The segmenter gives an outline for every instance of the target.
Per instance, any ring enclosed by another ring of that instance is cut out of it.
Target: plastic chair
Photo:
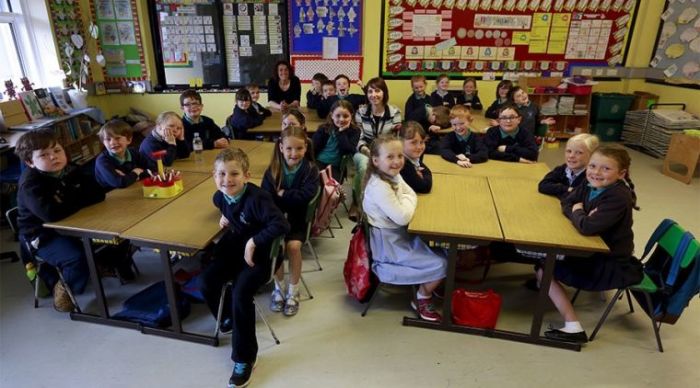
[[[671,220],[664,220],[658,227],[647,243],[642,259],[646,258],[652,247],[656,245],[654,252],[644,262],[644,277],[640,283],[624,288],[618,289],[590,336],[589,341],[593,340],[605,321],[617,300],[621,299],[622,292],[632,293],[639,304],[650,318],[656,339],[659,352],[664,352],[659,332],[662,323],[674,324],[680,315],[670,314],[666,306],[661,305],[656,310],[652,301],[656,298],[660,298],[672,292],[671,287],[666,284],[674,263],[678,265],[679,273],[676,283],[680,283],[680,279],[684,278],[686,282],[698,281],[700,277],[700,243],[681,227]],[[633,312],[632,305],[630,300],[630,312]]]
[[[273,280],[277,267],[281,245],[284,240],[282,235],[274,240],[271,246],[270,257],[272,262],[270,275],[266,284],[268,284]],[[232,281],[229,281],[222,286],[220,301],[219,303],[215,328],[214,336],[218,338],[223,311],[224,301],[227,289],[233,285]],[[253,303],[257,312],[269,330],[276,344],[280,345],[280,342],[274,331],[263,314],[259,306],[253,297]]]
[[[18,241],[18,231],[16,227],[17,221],[17,207],[8,210],[5,214],[6,219],[11,230],[13,234],[14,241]],[[0,253],[0,260],[10,260],[10,262],[15,262],[19,261],[19,257],[15,251],[11,250],[12,251],[5,251]],[[20,247],[21,250],[21,244]]]
[[[20,241],[20,249],[22,255],[26,255],[25,258],[28,262],[32,262],[36,263],[36,270],[37,274],[34,280],[34,308],[38,308],[38,301],[40,284],[41,280],[38,274],[40,271],[43,265],[51,265],[44,261],[41,257],[34,252],[28,242],[24,241]],[[63,286],[72,302],[75,307],[75,311],[79,313],[81,312],[79,305],[71,289],[65,281],[60,267],[55,269],[59,277],[59,281]],[[13,231],[18,231],[17,220],[18,212],[18,208],[14,207],[6,212],[6,217]]]
[[[317,269],[319,271],[323,270],[322,269],[318,256],[311,242],[311,230],[314,222],[316,211],[318,207],[320,198],[321,188],[319,187],[315,195],[308,204],[306,214],[305,220],[307,224],[307,227],[304,244],[308,247],[312,254],[316,263]],[[308,293],[308,289],[302,278],[302,281]]]

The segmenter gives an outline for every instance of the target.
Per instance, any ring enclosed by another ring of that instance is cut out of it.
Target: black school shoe
[[[224,318],[220,324],[219,329],[221,334],[226,335],[231,334],[232,332],[233,327],[233,323],[231,318]]]
[[[588,338],[585,331],[574,333],[569,333],[562,331],[558,329],[554,329],[546,331],[544,334],[546,338],[554,340],[565,342],[583,344],[588,342]]]
[[[228,388],[240,388],[248,386],[250,382],[251,376],[257,360],[256,360],[251,363],[243,363],[235,362],[234,364],[233,371],[228,383]]]

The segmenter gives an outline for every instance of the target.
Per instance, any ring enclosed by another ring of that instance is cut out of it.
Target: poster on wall
[[[598,66],[621,66],[624,62],[638,0],[403,0],[383,0],[382,17],[384,24],[380,73],[387,78],[405,78],[418,73],[429,74],[450,73],[456,76],[489,72],[535,72],[567,74],[573,65]]]
[[[295,67],[297,76],[303,81],[309,82],[315,73],[322,73],[332,78],[339,74],[345,74],[353,80],[359,79],[361,74],[362,60],[362,52],[363,0],[288,0],[289,17],[288,21],[290,34],[289,39],[291,61]]]
[[[135,0],[96,0],[90,2],[91,12],[100,32],[98,44],[103,53],[106,62],[103,70],[105,81],[114,82],[146,80],[145,62],[143,52],[136,2]]]
[[[676,84],[687,84],[700,86],[700,3],[688,1],[684,2],[667,2],[665,9],[661,16],[660,29],[650,63],[651,73],[651,78],[657,79]]]

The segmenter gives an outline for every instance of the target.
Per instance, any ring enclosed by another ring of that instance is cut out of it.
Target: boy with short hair
[[[81,240],[77,238],[60,235],[53,229],[43,227],[43,223],[59,221],[75,213],[84,207],[103,201],[106,194],[91,175],[86,174],[76,166],[68,163],[66,153],[50,128],[26,132],[17,142],[15,152],[22,162],[29,166],[22,173],[19,182],[17,197],[18,205],[18,225],[20,242],[36,252],[43,260],[61,272],[66,283],[73,293],[79,294],[83,292],[89,279],[87,261]],[[53,289],[55,310],[62,312],[70,312],[75,308],[66,290],[60,282],[55,282]],[[124,277],[126,268],[115,263]],[[129,274],[133,279],[133,272]]]
[[[406,121],[415,121],[417,122],[426,129],[429,127],[428,114],[426,107],[431,105],[430,97],[426,92],[427,83],[424,75],[416,75],[411,78],[411,83],[413,94],[409,96],[405,104],[404,112]]]
[[[204,149],[227,148],[229,143],[220,128],[216,125],[212,119],[201,114],[203,109],[202,99],[200,94],[196,90],[189,89],[182,93],[179,98],[181,108],[184,113],[182,119],[185,132],[185,139],[191,151],[195,132],[199,134],[202,140]]]
[[[128,147],[132,140],[132,130],[131,126],[122,120],[113,119],[103,125],[98,133],[105,149],[97,158],[95,164],[95,177],[98,183],[103,187],[108,190],[127,187],[139,180],[149,176],[144,170],[148,166],[149,162],[143,158],[139,152]]]
[[[486,162],[488,159],[488,150],[479,137],[472,133],[469,128],[472,118],[469,108],[463,105],[456,105],[450,111],[450,120],[453,130],[442,138],[440,145],[440,153],[442,158],[450,162],[455,163],[462,167],[469,168],[474,164]]]
[[[264,107],[259,103],[257,102],[260,96],[260,89],[258,85],[254,83],[246,85],[246,89],[250,92],[252,101],[251,105],[256,112],[262,117],[264,118],[268,117],[272,114],[270,110]]]
[[[327,80],[322,83],[322,94],[318,104],[317,111],[319,118],[323,119],[327,118],[332,106],[338,99],[336,93],[336,89],[335,84],[332,80]]]
[[[322,93],[322,84],[328,80],[327,76],[322,73],[317,73],[313,75],[311,82],[312,86],[306,95],[308,109],[318,109],[319,104]]]
[[[245,89],[241,89],[236,92],[236,104],[232,115],[227,118],[226,123],[226,127],[231,131],[230,135],[236,139],[241,139],[254,140],[256,136],[247,132],[250,129],[261,125],[263,121],[263,117],[258,115],[251,106],[252,99],[249,91]]]
[[[268,281],[272,272],[270,254],[274,240],[289,232],[290,227],[283,213],[278,209],[269,193],[249,181],[250,176],[248,157],[241,149],[223,149],[216,158],[214,164],[214,179],[217,189],[213,197],[214,204],[221,212],[220,226],[227,230],[215,247],[213,262],[201,273],[201,291],[212,314],[217,317],[222,287],[228,280],[233,283],[222,313],[221,331],[225,333],[232,331],[232,351],[231,358],[234,362],[233,372],[229,381],[229,387],[245,387],[248,383],[257,359],[258,347],[255,326],[255,310],[253,298],[258,289]]]

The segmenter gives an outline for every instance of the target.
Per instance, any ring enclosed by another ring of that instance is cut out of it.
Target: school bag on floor
[[[378,280],[371,270],[371,252],[369,244],[369,237],[366,233],[366,223],[360,222],[354,227],[343,272],[347,291],[349,294],[362,303],[367,302],[378,284]]]
[[[312,236],[318,236],[329,227],[332,218],[341,200],[341,184],[332,177],[332,168],[330,165],[320,171],[321,185],[320,202],[317,208],[312,228]]]
[[[113,318],[140,323],[144,326],[151,327],[167,327],[171,325],[171,318],[164,280],[153,284],[125,300],[123,304],[123,310],[113,316]],[[190,303],[181,293],[176,286],[177,307],[181,320],[187,317],[190,312]]]
[[[673,324],[677,321],[681,314],[692,298],[700,293],[700,245],[691,233],[683,230],[677,223],[669,219],[665,219],[656,229],[647,243],[642,258],[646,257],[654,246],[658,243],[657,247],[646,262],[644,263],[645,281],[653,281],[656,292],[650,293],[653,311],[645,311],[657,321]],[[638,291],[633,288],[632,292],[642,307],[646,309],[645,297],[643,292]],[[672,252],[668,249],[671,245],[676,249]]]

